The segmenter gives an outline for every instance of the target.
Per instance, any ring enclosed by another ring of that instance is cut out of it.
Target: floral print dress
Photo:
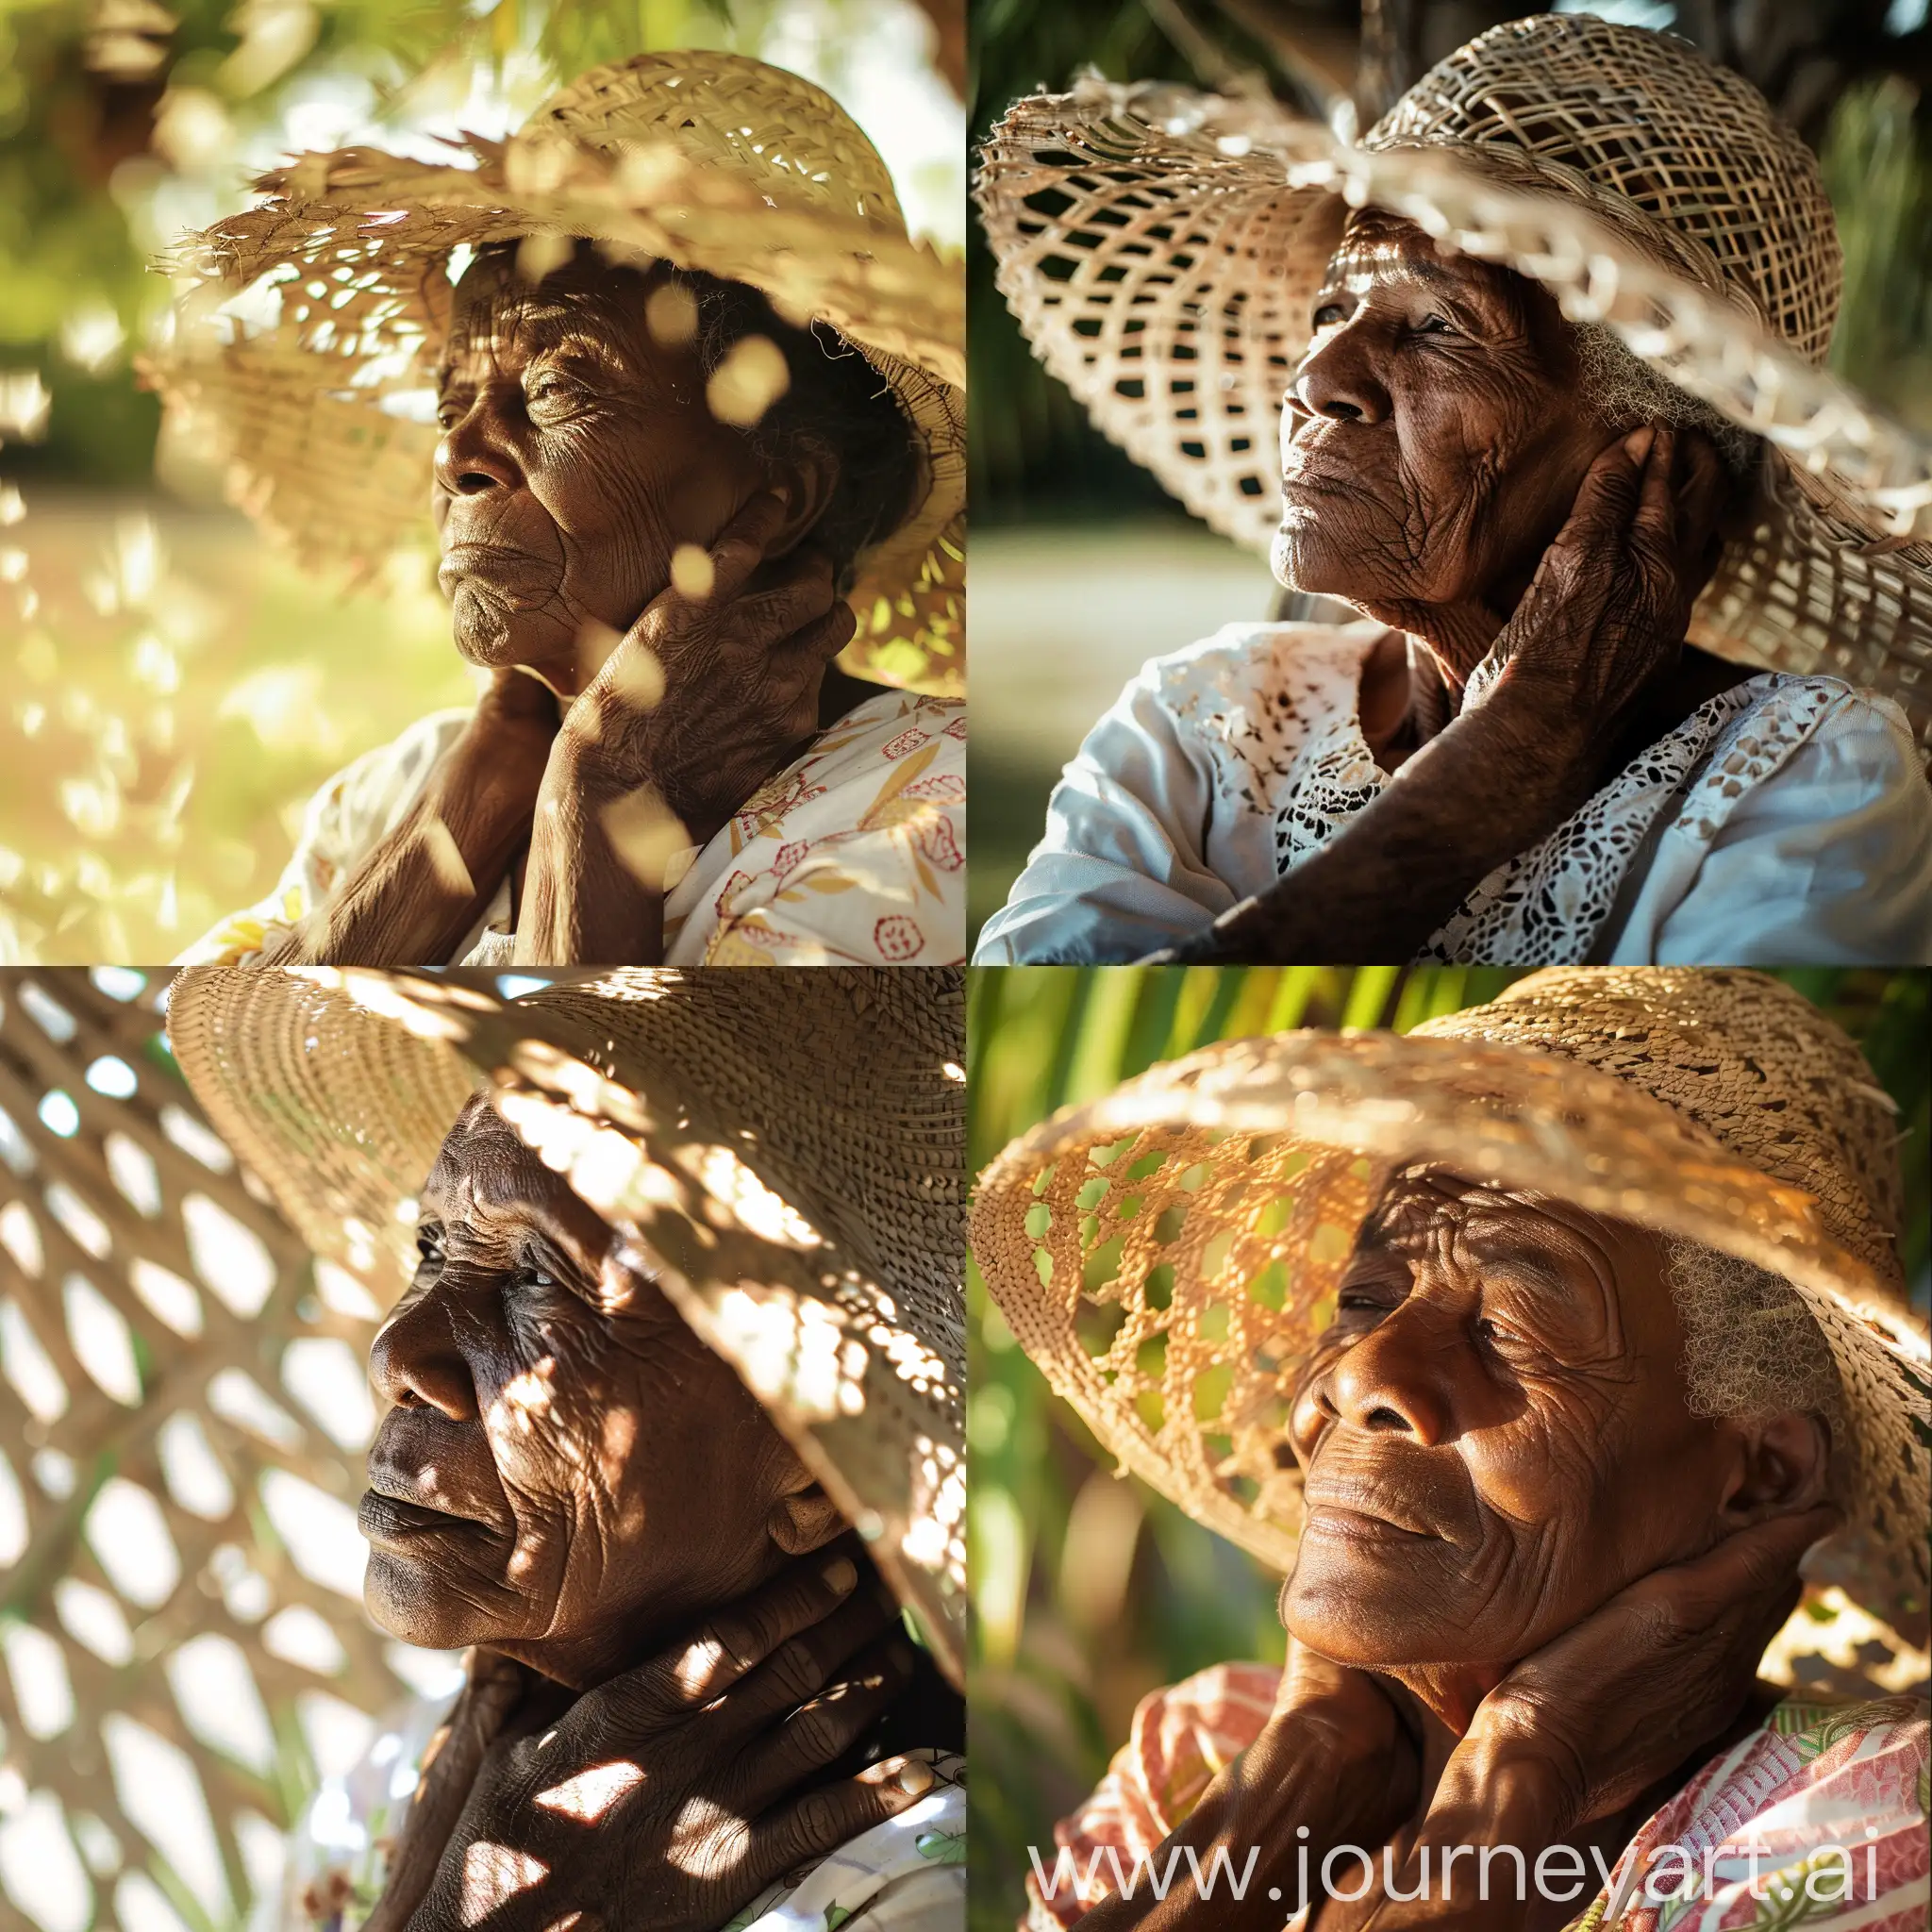
[[[1924,1701],[1907,1696],[1833,1706],[1794,1697],[1778,1704],[1762,1725],[1715,1758],[1636,1832],[1591,1899],[1585,1880],[1567,1932],[1924,1932],[1929,1890],[1928,1757],[1932,1757],[1932,1717]],[[1214,1776],[1257,1738],[1272,1714],[1281,1669],[1257,1663],[1228,1663],[1149,1694],[1136,1709],[1129,1736],[1086,1805],[1054,1829],[1058,1861],[1027,1879],[1026,1932],[1062,1932],[1102,1897],[1190,1815]],[[1841,1899],[1835,1867],[1850,1865],[1850,1895]]]
[[[674,856],[667,874],[663,963],[671,965],[957,964],[965,955],[965,704],[891,690],[867,700],[822,732],[802,755],[760,788],[707,844]],[[270,895],[222,922],[181,955],[176,963],[255,964],[273,932],[291,926],[329,900],[363,857],[404,818],[469,720],[458,708],[431,715],[328,779],[310,802],[295,851]],[[450,964],[510,966],[515,943],[508,878]]]

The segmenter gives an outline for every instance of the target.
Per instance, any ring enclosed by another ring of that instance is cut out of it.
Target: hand
[[[1303,1857],[1312,1881],[1329,1849],[1342,1842],[1372,1848],[1385,1842],[1414,1811],[1420,1776],[1419,1722],[1406,1691],[1392,1683],[1322,1658],[1290,1639],[1288,1660],[1273,1715],[1256,1741],[1212,1781],[1190,1816],[1152,1855],[1153,1874],[1164,1882],[1166,1897],[1155,1899],[1143,1873],[1135,1893],[1103,1900],[1082,1919],[1082,1932],[1174,1932],[1203,1924],[1220,1932],[1275,1932],[1298,1907]],[[1232,1898],[1228,1872],[1238,1884],[1248,1871],[1241,1899]]]
[[[1524,1779],[1539,1794],[1550,1842],[1579,1825],[1615,1813],[1720,1736],[1746,1706],[1765,1647],[1789,1616],[1802,1592],[1796,1567],[1805,1550],[1837,1526],[1838,1511],[1829,1505],[1776,1517],[1735,1533],[1701,1557],[1655,1571],[1626,1588],[1585,1620],[1519,1664],[1486,1697],[1439,1784],[1439,1798],[1491,1789],[1499,1775]]]
[[[932,1782],[918,1761],[889,1760],[845,1781],[823,1783],[823,1769],[853,1745],[908,1685],[912,1662],[909,1645],[893,1632],[898,1610],[878,1584],[855,1590],[858,1568],[840,1545],[792,1566],[761,1591],[716,1615],[690,1640],[558,1709],[555,1687],[541,1686],[495,1735],[438,1865],[425,1901],[408,1921],[413,1932],[450,1932],[487,1921],[494,1932],[528,1932],[568,1922],[583,1932],[648,1924],[657,1932],[712,1932],[779,1876],[908,1807]]]
[[[1587,472],[1567,522],[1545,553],[1528,590],[1494,641],[1489,658],[1503,674],[1484,701],[1521,708],[1539,737],[1584,753],[1613,741],[1637,706],[1677,663],[1693,606],[1721,554],[1717,527],[1724,494],[1724,475],[1714,446],[1705,435],[1662,425],[1642,427],[1607,447]]]
[[[562,783],[598,809],[648,787],[683,824],[692,843],[705,843],[815,728],[824,671],[854,633],[857,619],[837,594],[830,562],[816,551],[802,550],[766,570],[759,567],[785,512],[781,499],[767,492],[749,502],[710,549],[711,588],[702,599],[667,588],[644,611],[565,715],[549,783]]]

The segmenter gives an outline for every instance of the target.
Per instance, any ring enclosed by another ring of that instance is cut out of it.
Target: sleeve
[[[1768,780],[1745,792],[1713,839],[1681,899],[1657,921],[1650,958],[1658,963],[1890,965],[1932,963],[1932,795],[1901,712],[1894,707],[1849,694]]]
[[[1235,893],[1209,868],[1203,852],[1214,796],[1212,769],[1199,747],[1189,742],[1162,694],[1159,659],[1146,667],[1088,735],[1050,798],[1045,832],[1001,908],[980,931],[974,963],[1114,963],[1132,960],[1204,928],[1236,903]]]
[[[308,801],[294,850],[272,891],[253,905],[226,917],[178,955],[173,963],[246,966],[258,963],[272,932],[287,930],[326,902],[365,853],[395,825],[422,792],[437,762],[460,733],[470,715],[461,709],[430,714],[390,743],[364,754],[327,780]]]
[[[1135,1709],[1128,1739],[1115,1754],[1105,1775],[1080,1809],[1055,1826],[1052,1862],[1037,1853],[1027,1881],[1026,1932],[1062,1932],[1102,1899],[1124,1889],[1137,1860],[1147,1857],[1190,1815],[1214,1776],[1255,1740],[1269,1721],[1282,1673],[1278,1666],[1243,1662],[1212,1666],[1181,1682],[1148,1693]]]

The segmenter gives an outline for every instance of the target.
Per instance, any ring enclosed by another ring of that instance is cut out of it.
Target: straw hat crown
[[[822,89],[788,72],[746,58],[724,61],[706,50],[681,50],[643,54],[591,69],[553,95],[526,120],[509,143],[505,161],[513,185],[525,169],[541,174],[548,155],[582,144],[624,154],[664,148],[685,161],[751,184],[774,204],[905,227],[904,217],[884,161],[858,127]]]
[[[1754,972],[1707,969],[1557,969],[1544,970],[1515,983],[1494,1002],[1423,1024],[1415,1035],[1472,1041],[1569,1058],[1607,1072],[1663,1102],[1757,1170],[1813,1196],[1816,1216],[1833,1240],[1896,1291],[1903,1286],[1894,1245],[1903,1212],[1895,1104],[1874,1082],[1864,1058],[1848,1035],[1790,986]]]
[[[1633,208],[1668,234],[1650,237],[1672,264],[1710,284],[1711,272],[1809,362],[1822,363],[1835,325],[1842,283],[1842,257],[1830,203],[1813,154],[1749,83],[1674,36],[1578,15],[1549,15],[1504,23],[1447,57],[1414,85],[1363,140],[1368,150],[1435,146],[1518,151],[1548,187],[1589,200],[1611,217]],[[1685,238],[1696,252],[1671,245],[1671,237]]]

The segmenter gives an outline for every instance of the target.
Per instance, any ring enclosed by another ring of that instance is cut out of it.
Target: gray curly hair
[[[1576,325],[1572,330],[1584,400],[1615,427],[1633,428],[1645,422],[1664,422],[1680,428],[1697,428],[1711,439],[1737,491],[1750,487],[1761,460],[1762,439],[1731,422],[1713,407],[1679,388],[1637,356],[1614,330],[1604,325]]]
[[[1695,1415],[1743,1419],[1790,1411],[1817,1416],[1829,1435],[1829,1490],[1840,1496],[1850,1476],[1854,1454],[1838,1372],[1825,1336],[1797,1291],[1778,1275],[1689,1240],[1672,1240],[1666,1243],[1667,1279],[1685,1333],[1683,1367],[1688,1405]]]

